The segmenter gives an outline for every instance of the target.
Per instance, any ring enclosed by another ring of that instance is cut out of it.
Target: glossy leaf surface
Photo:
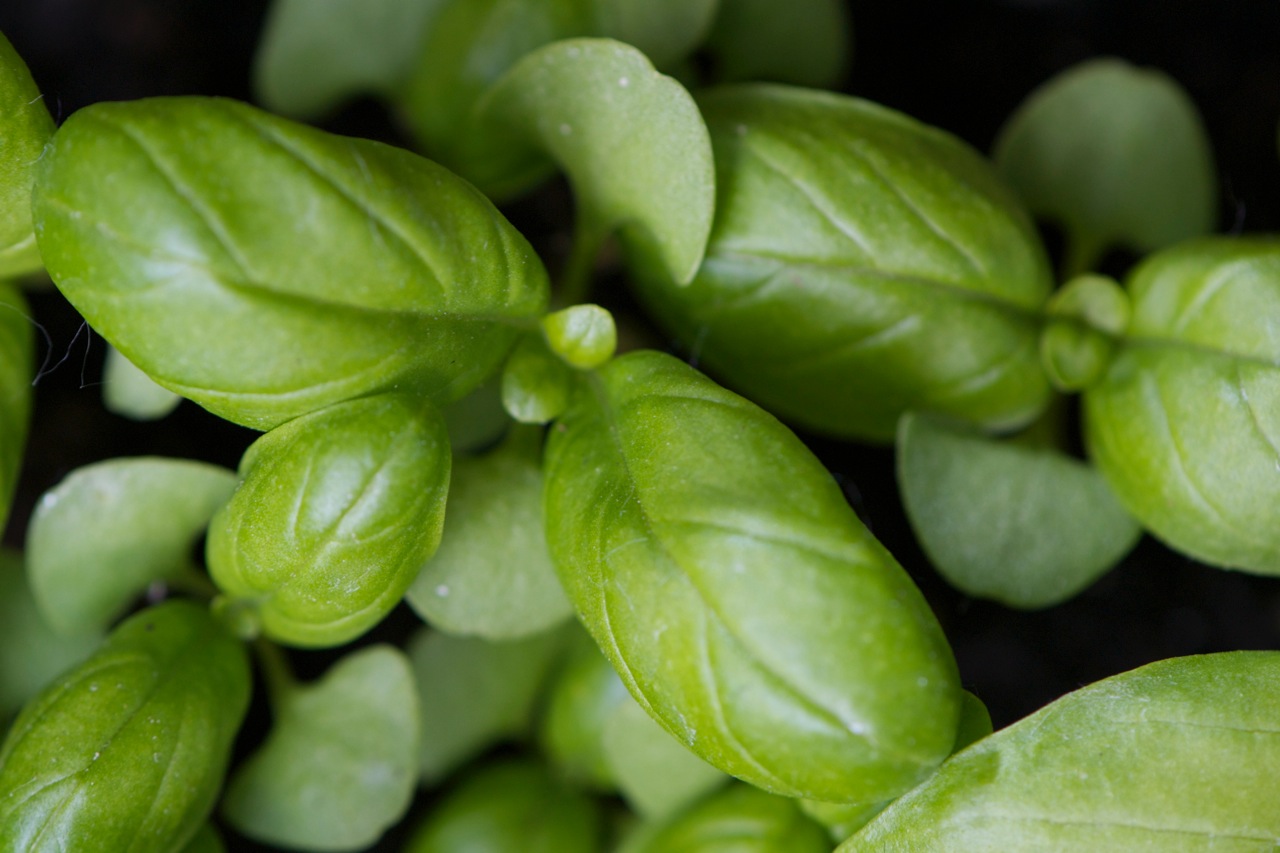
[[[295,849],[334,851],[360,850],[375,842],[386,828],[398,820],[408,806],[415,787],[420,720],[413,674],[405,654],[390,646],[380,645],[361,649],[342,658],[317,682],[287,691],[273,707],[273,727],[265,743],[232,776],[222,806],[223,813],[237,830],[264,842]]]
[[[27,562],[32,590],[48,623],[62,634],[100,634],[150,583],[176,579],[193,570],[192,550],[216,511],[229,501],[238,483],[235,474],[227,469],[195,461],[154,457],[116,458],[81,467],[40,498],[29,527]]]
[[[705,261],[692,285],[680,287],[645,264],[639,295],[707,368],[771,411],[817,430],[842,437],[890,441],[901,413],[912,409],[946,414],[995,429],[1026,423],[1042,408],[1050,391],[1037,357],[1038,318],[1052,281],[1038,239],[1017,201],[978,155],[953,137],[884,108],[842,96],[776,86],[739,86],[712,91],[699,100],[712,135],[717,173],[717,211]]]
[[[66,121],[41,165],[37,196],[37,232],[49,271],[64,293],[99,332],[160,384],[237,423],[262,429],[338,401],[392,386],[419,391],[442,402],[463,396],[497,368],[520,328],[542,313],[547,297],[546,274],[527,243],[476,190],[426,159],[378,143],[329,135],[230,101],[190,98],[95,104]]]
[[[565,785],[541,766],[526,762],[510,762],[481,769],[462,782],[433,812],[405,848],[406,853],[568,853],[596,853],[600,848],[599,818],[594,805],[587,797]]]
[[[206,554],[211,576],[224,593],[255,608],[265,633],[275,640],[302,646],[336,645],[349,641],[377,623],[395,606],[440,541],[451,460],[443,420],[427,403],[399,395],[379,395],[338,404],[292,421],[262,436],[248,449],[240,465],[241,483],[233,498],[210,523]]]
[[[141,421],[160,419],[174,410],[181,403],[181,397],[173,392],[160,386],[113,347],[108,347],[103,374],[103,402],[107,409],[118,415]]]
[[[573,612],[553,568],[546,543],[542,509],[541,430],[516,431],[499,449],[480,457],[459,457],[454,460],[442,540],[437,551],[420,571],[407,592],[408,603],[429,623],[450,633],[474,635],[494,640],[513,639],[538,633],[569,618]]]
[[[1090,59],[1063,72],[1033,92],[1003,128],[994,148],[995,163],[1036,215],[1057,222],[1067,232],[1070,272],[1076,274],[1091,268],[1104,250],[1117,244],[1144,253],[1212,231],[1217,215],[1216,171],[1208,138],[1194,103],[1174,80],[1156,69],[1137,68],[1117,58]]]
[[[200,829],[215,802],[234,738],[248,704],[251,677],[243,650],[199,605],[174,600],[141,612],[120,625],[97,653],[49,686],[23,710],[0,751],[0,836],[12,849],[121,850],[164,853],[180,847]]]
[[[33,326],[25,301],[13,285],[0,281],[0,533],[4,529],[21,467],[32,408],[32,332]]]
[[[796,0],[783,4],[767,0],[721,0],[719,10],[708,39],[708,49],[714,59],[716,76],[723,82],[768,81],[829,89],[839,82],[848,65],[852,33],[847,6],[837,0]]]
[[[1275,768],[1280,765],[1280,740],[1275,711],[1280,702],[1280,655],[1272,652],[1234,652],[1161,661],[1083,688],[948,759],[931,780],[893,803],[839,851],[995,851],[1036,850],[1145,851],[1270,851],[1280,835],[1280,814],[1275,807]]]
[[[0,32],[0,278],[38,270],[41,264],[32,228],[31,195],[36,163],[41,157],[45,145],[54,132],[54,124],[41,94],[23,61],[7,38]]]
[[[419,632],[408,646],[419,694],[423,736],[418,761],[424,784],[435,784],[464,763],[499,741],[524,735],[530,728],[535,705],[565,641],[563,628],[513,641],[495,642],[425,630]]]
[[[713,795],[677,816],[657,831],[624,847],[624,853],[827,853],[832,848],[824,830],[802,813],[795,801],[772,795],[746,785],[737,784]]]
[[[994,599],[1012,607],[1032,609],[1055,605],[1075,595],[1120,561],[1139,539],[1142,530],[1119,503],[1099,471],[1054,449],[1022,446],[985,437],[967,428],[908,413],[901,423],[898,438],[898,479],[910,523],[931,562],[952,585],[971,596]]]
[[[1280,574],[1280,530],[1274,522],[1274,508],[1280,505],[1280,335],[1272,319],[1280,312],[1280,240],[1258,238],[1237,240],[1222,238],[1184,244],[1155,255],[1133,272],[1127,283],[1134,308],[1128,343],[1118,354],[1104,377],[1084,394],[1085,436],[1090,455],[1122,503],[1141,523],[1169,545],[1204,562],[1266,574]]]
[[[959,691],[950,651],[928,607],[908,577],[858,521],[830,475],[789,430],[756,406],[721,388],[673,357],[639,350],[609,362],[550,433],[545,466],[548,543],[568,596],[633,695],[665,728],[714,766],[776,792],[835,801],[860,801],[891,796],[918,782],[949,752],[956,731]]]

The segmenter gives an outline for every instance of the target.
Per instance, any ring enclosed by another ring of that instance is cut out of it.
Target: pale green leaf
[[[722,0],[594,0],[599,35],[630,44],[644,53],[655,66],[665,69],[685,58],[706,39]]]
[[[33,322],[29,317],[25,300],[13,285],[0,280],[0,534],[4,531],[22,463],[32,406],[32,352]]]
[[[898,437],[898,479],[910,523],[931,562],[950,583],[971,596],[994,599],[1012,607],[1031,609],[1055,605],[1075,595],[1118,562],[1137,542],[1142,530],[1115,498],[1103,477],[1097,470],[1056,450],[1026,447],[983,436],[969,428],[910,413],[903,417]]]
[[[713,58],[716,77],[725,82],[748,81],[769,81],[829,89],[839,82],[849,64],[852,29],[847,4],[838,0],[790,0],[786,4],[771,0],[721,0],[720,9],[708,39],[707,47]]]
[[[151,582],[176,580],[193,570],[192,550],[214,513],[230,499],[238,481],[232,471],[201,462],[153,457],[137,457],[110,460],[81,467],[41,497],[32,518],[27,538],[27,563],[32,592],[50,626],[64,634],[101,633]]]
[[[544,424],[558,416],[568,404],[574,385],[573,371],[549,349],[540,336],[530,335],[519,342],[504,366],[501,378],[502,403],[507,415],[519,422],[529,424]]]
[[[579,304],[547,315],[540,321],[548,346],[555,353],[568,364],[576,368],[585,370],[599,367],[614,355],[617,343],[617,331],[612,315],[605,309],[595,304]]]
[[[162,418],[174,410],[183,399],[173,392],[160,386],[113,347],[108,347],[103,374],[103,402],[107,409],[117,414],[137,420],[144,421]]]
[[[0,32],[0,277],[14,276],[40,269],[41,262],[33,232],[31,209],[31,197],[36,163],[43,155],[45,146],[54,132],[54,124],[41,94],[23,61],[7,38]]]
[[[266,742],[233,774],[222,804],[223,814],[238,831],[258,840],[285,847],[321,851],[355,851],[374,843],[406,811],[416,785],[420,718],[413,675],[408,659],[394,647],[377,644],[342,657],[318,682],[286,691],[273,709],[274,721]]]
[[[622,853],[829,853],[831,845],[823,828],[804,815],[794,800],[772,795],[746,785],[735,784],[705,799],[656,828],[635,838],[624,847]]]
[[[572,633],[564,660],[551,682],[539,725],[538,738],[543,751],[560,774],[577,784],[607,791],[616,790],[617,777],[605,751],[604,734],[606,724],[615,710],[627,697],[627,690],[613,667],[586,633],[577,629]]]

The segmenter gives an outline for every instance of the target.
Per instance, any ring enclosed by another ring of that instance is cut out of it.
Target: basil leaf
[[[979,156],[953,137],[872,103],[836,95],[775,86],[737,86],[714,91],[699,99],[711,132],[718,186],[716,218],[703,266],[691,286],[681,287],[655,270],[651,259],[638,258],[640,296],[711,371],[778,415],[831,435],[888,442],[903,411],[916,410],[950,415],[994,429],[1027,423],[1044,407],[1050,390],[1038,362],[1039,313],[1052,285],[1047,263],[1031,224],[1016,200]]]
[[[715,767],[777,793],[835,801],[862,801],[892,796],[921,781],[949,752],[955,735],[960,692],[950,650],[931,612],[910,579],[858,521],[830,475],[793,434],[758,407],[726,391],[671,356],[636,350],[604,366],[550,434],[545,466],[548,543],[565,589],[581,618],[639,703],[670,732]]]
[[[546,424],[561,414],[568,403],[574,384],[574,371],[560,358],[553,353],[541,336],[529,335],[519,342],[504,366],[501,379],[502,403],[507,414],[516,421],[527,424]]]
[[[182,853],[225,853],[225,848],[220,837],[210,824],[206,824],[197,833],[182,849]]]
[[[31,197],[35,165],[42,155],[46,144],[54,132],[54,124],[41,94],[24,62],[4,35],[0,32],[0,130],[2,142],[0,146],[0,279],[39,270],[41,263],[32,228]]]
[[[503,407],[499,379],[494,377],[465,397],[445,407],[442,411],[448,433],[450,445],[455,453],[474,452],[491,446],[498,442],[511,425],[511,420]]]
[[[32,517],[28,534],[28,570],[33,593],[49,625],[62,634],[100,634],[153,582],[179,579],[193,569],[191,551],[216,511],[229,501],[238,481],[232,471],[195,461],[155,457],[118,458],[83,466],[41,497]]]
[[[0,723],[4,722],[52,679],[71,666],[83,660],[97,646],[99,638],[92,636],[65,637],[52,630],[41,617],[26,581],[21,555],[7,550],[0,550]]]
[[[623,848],[623,853],[829,853],[831,846],[822,828],[802,814],[795,801],[772,795],[742,784],[736,784],[708,798],[669,821],[658,830],[641,836]]]
[[[656,67],[666,68],[684,59],[705,40],[721,4],[720,0],[594,0],[599,35],[630,44],[644,53]]]
[[[419,692],[423,736],[417,760],[424,784],[434,784],[496,742],[525,734],[530,726],[534,707],[553,664],[564,646],[565,632],[559,629],[513,641],[495,642],[423,630],[410,642],[409,651]]]
[[[583,795],[566,786],[541,766],[527,762],[507,762],[482,769],[466,780],[447,796],[413,836],[405,849],[407,853],[470,853],[475,850],[490,853],[596,853],[600,848],[600,820],[593,803]]]
[[[16,288],[0,280],[0,533],[4,529],[20,471],[32,408],[32,322],[29,318],[25,302]]]
[[[347,401],[299,418],[262,435],[246,452],[240,464],[241,483],[232,500],[219,511],[210,524],[206,553],[210,573],[221,591],[255,609],[265,634],[278,641],[301,646],[332,646],[350,641],[377,623],[395,606],[440,541],[450,469],[449,447],[442,419],[430,405],[406,396],[389,394]]]
[[[332,136],[226,100],[167,98],[94,105],[76,113],[62,126],[41,165],[35,203],[39,241],[51,276],[91,324],[158,383],[237,423],[262,429],[341,400],[391,387],[423,393],[441,402],[459,398],[496,370],[519,331],[543,312],[548,295],[545,273],[529,245],[474,188],[420,157],[378,143]]]
[[[628,695],[626,689],[613,667],[585,632],[574,630],[563,664],[551,684],[539,728],[539,744],[559,774],[577,785],[593,787],[605,791],[614,791],[617,786],[616,774],[607,757],[604,744],[605,727],[612,714]]]
[[[1011,607],[1030,609],[1047,607],[1069,599],[1110,569],[1136,544],[1142,529],[1124,510],[1098,471],[1056,450],[1025,447],[984,437],[970,429],[910,413],[903,417],[898,434],[898,479],[910,523],[930,561],[952,585],[969,595],[997,600]]]
[[[1172,78],[1155,69],[1137,68],[1117,58],[1098,58],[1077,65],[1057,75],[1030,94],[1001,130],[994,149],[995,163],[1036,215],[1059,223],[1067,233],[1067,269],[1070,276],[1092,268],[1107,248],[1119,244],[1143,253],[1212,231],[1217,215],[1216,169],[1207,135],[1193,101]]]
[[[541,430],[518,430],[499,449],[480,458],[458,457],[453,463],[448,505],[440,547],[418,574],[405,595],[410,605],[429,623],[451,633],[476,635],[492,640],[513,639],[537,633],[569,618],[572,612],[550,560],[545,537],[542,507]]]
[[[119,626],[96,654],[49,686],[22,711],[0,751],[0,837],[14,849],[36,849],[53,839],[68,850],[168,851],[180,847],[198,831],[214,804],[237,730],[248,706],[250,675],[243,648],[212,619],[205,607],[173,600],[137,614]]]
[[[1267,574],[1280,574],[1280,535],[1272,508],[1280,504],[1280,345],[1270,320],[1280,309],[1280,241],[1273,239],[1219,239],[1191,242],[1154,255],[1132,273],[1127,283],[1134,307],[1128,339],[1103,378],[1084,394],[1084,431],[1089,453],[1124,506],[1146,527],[1172,547],[1207,563]]]
[[[378,644],[342,657],[318,682],[286,692],[273,706],[274,724],[266,741],[232,776],[222,806],[223,814],[236,829],[255,839],[280,846],[310,850],[360,850],[374,843],[407,810],[416,784],[420,718],[413,676],[408,659],[393,647]]]
[[[136,420],[145,421],[162,418],[174,410],[181,401],[181,397],[160,386],[113,347],[108,346],[103,373],[103,401],[106,408],[116,414]]]
[[[899,799],[843,846],[840,851],[907,849],[914,851],[993,850],[1260,850],[1269,849],[1280,835],[1280,816],[1271,793],[1280,756],[1274,710],[1280,703],[1280,653],[1234,652],[1161,661],[1085,687],[950,758],[928,782]]]
[[[838,83],[850,62],[851,23],[846,5],[838,0],[793,0],[785,5],[766,0],[720,0],[720,8],[707,41],[707,48],[714,61],[716,76],[724,82],[763,80],[820,88],[832,88]]]

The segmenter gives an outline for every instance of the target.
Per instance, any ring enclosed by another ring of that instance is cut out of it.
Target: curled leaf
[[[1131,307],[1126,293],[1115,281],[1105,276],[1085,275],[1071,280],[1052,297],[1047,307],[1049,318],[1041,336],[1040,345],[1041,361],[1049,378],[1059,390],[1078,391],[1096,382],[1104,373],[1117,349],[1117,338],[1127,331],[1131,315]]]
[[[44,100],[27,67],[10,42],[0,32],[0,278],[22,274],[39,269],[41,263],[32,226],[31,197],[36,165],[44,153],[45,145],[53,134],[55,127]]]

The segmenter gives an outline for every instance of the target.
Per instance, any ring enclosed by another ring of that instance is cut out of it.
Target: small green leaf
[[[31,198],[36,164],[40,159],[55,127],[42,96],[25,64],[10,42],[0,32],[0,168],[0,279],[38,270],[42,266],[32,227]]]
[[[1280,240],[1220,238],[1189,242],[1154,255],[1136,269],[1126,281],[1134,309],[1127,340],[1103,378],[1084,393],[1084,432],[1089,453],[1123,505],[1147,528],[1172,547],[1206,563],[1266,574],[1280,574],[1280,531],[1273,509],[1280,505],[1280,346],[1273,319],[1280,314]]]
[[[964,749],[991,734],[993,730],[993,724],[988,710],[983,702],[976,696],[968,691],[964,691],[962,695],[961,716],[953,752],[958,752]]]
[[[105,630],[150,583],[178,580],[193,569],[192,549],[216,511],[230,500],[238,482],[233,472],[220,467],[194,461],[153,457],[111,459],[79,468],[40,498],[28,530],[28,571],[34,596],[50,625],[61,634],[97,634]]]
[[[25,301],[13,285],[0,281],[0,534],[4,530],[21,467],[32,408],[32,335],[33,323],[29,318]]]
[[[544,424],[558,416],[568,404],[574,381],[572,370],[552,352],[539,336],[530,335],[517,344],[503,370],[501,382],[502,403],[507,413],[518,422],[529,424]]]
[[[1068,236],[1067,273],[1072,276],[1091,269],[1108,247],[1119,245],[1144,253],[1212,231],[1217,215],[1216,172],[1208,139],[1193,102],[1173,79],[1154,69],[1140,69],[1115,58],[1093,59],[1066,70],[1033,92],[1002,129],[993,151],[996,164],[1036,215],[1059,223]]]
[[[1041,361],[1050,379],[1060,391],[1079,391],[1098,381],[1105,372],[1115,354],[1118,344],[1117,338],[1127,331],[1131,317],[1131,307],[1126,293],[1113,279],[1097,275],[1084,275],[1071,280],[1053,295],[1047,307],[1049,319],[1041,335],[1040,346]]]
[[[1271,850],[1280,834],[1280,812],[1275,806],[1276,767],[1280,766],[1280,742],[1275,709],[1280,706],[1280,653],[1232,652],[1161,661],[1080,689],[949,759],[929,781],[896,801],[838,850],[842,853],[877,850],[943,851],[1084,850],[1111,853],[1134,851]]]
[[[222,804],[223,813],[234,828],[257,840],[285,847],[321,851],[360,850],[374,843],[407,809],[416,785],[420,719],[413,676],[408,659],[394,647],[379,645],[357,650],[338,661],[319,682],[286,692],[275,706],[273,727],[265,743],[234,772]]]
[[[852,42],[851,23],[847,5],[839,0],[795,0],[782,4],[769,0],[721,0],[720,8],[707,42],[707,48],[713,58],[716,77],[724,82],[768,81],[820,88],[834,88],[843,76],[850,61],[849,53]]]
[[[642,300],[709,370],[773,413],[834,436],[889,442],[904,410],[935,411],[998,430],[1028,423],[1045,406],[1050,390],[1037,357],[1042,308],[1051,290],[1051,276],[1040,242],[1019,202],[980,156],[955,138],[877,105],[838,95],[777,86],[730,86],[699,97],[716,153],[717,210],[705,261],[692,284],[683,288],[641,256],[636,283]]]
[[[445,522],[440,547],[418,574],[407,592],[408,603],[429,623],[450,633],[474,635],[493,640],[513,639],[537,633],[569,618],[573,612],[552,566],[545,538],[542,503],[541,430],[527,428],[514,431],[502,447],[482,457],[459,457],[454,460]]]
[[[1142,531],[1119,503],[1098,471],[1055,450],[1023,447],[976,434],[972,429],[909,413],[903,417],[898,440],[898,478],[910,523],[934,566],[953,585],[971,596],[994,599],[1012,607],[1031,609],[1051,606],[1074,596],[1120,560],[1134,546]]]
[[[0,838],[13,850],[46,849],[51,842],[66,850],[124,850],[161,853],[180,848],[203,826],[221,786],[232,743],[248,705],[251,675],[243,648],[220,628],[203,606],[173,600],[141,612],[120,625],[96,654],[51,684],[22,711],[0,751]]]
[[[659,829],[643,836],[624,848],[623,853],[829,853],[831,845],[823,828],[805,816],[794,800],[772,795],[747,785],[735,784],[707,798],[669,821]]]
[[[241,484],[232,499],[211,521],[205,554],[213,580],[225,594],[257,607],[264,634],[281,642],[302,646],[333,646],[352,640],[381,620],[398,602],[440,542],[450,471],[450,456],[443,420],[428,403],[404,395],[386,394],[344,402],[288,422],[261,436],[246,452],[240,464]]]
[[[178,406],[182,398],[171,391],[160,386],[113,347],[108,346],[103,375],[103,401],[106,408],[116,414],[136,420],[145,421],[163,418]]]
[[[579,304],[547,315],[540,321],[549,347],[568,364],[578,369],[589,370],[600,366],[613,357],[617,342],[617,331],[612,315],[604,308],[591,304]]]
[[[530,726],[535,703],[552,666],[564,644],[565,630],[557,629],[515,641],[493,642],[424,630],[418,633],[408,647],[419,693],[423,735],[418,761],[424,784],[436,784],[455,769],[496,742],[525,734]]]
[[[615,790],[617,779],[605,753],[604,732],[607,721],[627,696],[626,689],[613,667],[585,632],[574,631],[564,662],[551,683],[539,728],[539,742],[544,752],[561,775],[576,783],[607,791]]]
[[[906,574],[859,522],[829,473],[795,436],[764,411],[711,382],[674,357],[636,350],[595,371],[549,436],[545,468],[548,541],[558,573],[581,618],[642,708],[713,766],[772,791],[833,801],[864,801],[896,795],[926,777],[954,745],[960,690],[950,650],[930,610]]]
[[[548,287],[545,272],[530,246],[477,190],[428,160],[378,143],[329,135],[230,101],[198,98],[164,98],[92,105],[67,119],[41,163],[35,201],[38,237],[50,275],[92,326],[158,383],[237,423],[263,429],[342,400],[389,388],[420,393],[444,404],[472,390],[499,367],[521,330],[531,328],[546,306]]]

